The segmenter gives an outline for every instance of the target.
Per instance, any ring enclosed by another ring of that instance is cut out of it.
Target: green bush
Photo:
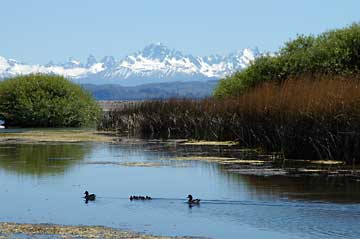
[[[7,125],[25,127],[77,127],[94,125],[100,113],[99,107],[90,94],[84,90],[79,86],[60,76],[36,74],[21,76],[4,80],[0,84],[0,114],[5,120]]]
[[[316,75],[320,74],[329,75],[350,75],[360,73],[360,24],[354,24],[346,28],[326,32],[315,37],[299,35],[295,40],[287,42],[283,48],[274,56],[267,55],[256,59],[246,70],[237,73],[225,79],[221,80],[213,94],[219,98],[227,96],[235,96],[243,94],[246,90],[266,81],[275,81],[282,82],[287,79],[299,77],[303,75]]]

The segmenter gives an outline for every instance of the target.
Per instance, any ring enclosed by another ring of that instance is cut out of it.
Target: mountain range
[[[87,84],[82,84],[82,87],[88,91],[93,95],[96,100],[116,100],[114,101],[123,100],[139,100],[156,99],[179,98],[201,99],[210,96],[217,85],[218,81],[214,80],[208,81],[175,82],[163,83],[156,83],[144,84],[136,86],[122,86],[115,84],[105,84],[101,85]]]
[[[0,56],[0,79],[26,74],[35,73],[58,74],[67,77],[80,84],[89,84],[98,85],[109,84],[127,87],[156,83],[189,82],[201,81],[203,82],[217,80],[247,67],[260,53],[256,48],[252,49],[246,48],[240,51],[229,54],[225,56],[215,55],[202,57],[183,54],[179,51],[170,48],[160,43],[148,45],[140,51],[129,55],[121,59],[116,59],[112,56],[107,56],[98,61],[93,55],[89,56],[85,63],[71,57],[66,63],[55,63],[51,61],[47,65],[31,64],[25,64],[12,59],[8,59]]]

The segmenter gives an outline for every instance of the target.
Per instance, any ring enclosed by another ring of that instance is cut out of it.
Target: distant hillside
[[[94,96],[96,100],[133,100],[156,99],[160,99],[176,97],[181,98],[203,98],[207,97],[211,95],[218,82],[219,81],[214,80],[210,81],[204,81],[182,82],[161,83],[145,84],[137,86],[127,87],[111,84],[102,85],[86,84],[81,85],[87,90]]]

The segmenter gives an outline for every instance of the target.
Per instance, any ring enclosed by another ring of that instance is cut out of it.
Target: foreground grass
[[[101,132],[94,130],[74,130],[70,129],[68,130],[32,130],[23,132],[13,133],[2,133],[0,130],[0,142],[16,141],[20,141],[22,142],[26,141],[33,142],[113,142],[117,139],[113,135],[107,132]]]
[[[0,238],[8,239],[13,238],[24,238],[24,236],[28,236],[32,238],[41,237],[41,234],[47,238],[100,238],[104,239],[117,238],[148,239],[171,239],[168,237],[159,237],[148,235],[144,235],[132,232],[117,230],[105,227],[97,226],[70,226],[47,224],[28,224],[6,223],[0,223]]]

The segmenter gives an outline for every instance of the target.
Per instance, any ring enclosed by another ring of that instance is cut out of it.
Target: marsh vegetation
[[[359,51],[360,43],[360,24],[354,24],[346,28],[327,32],[316,36],[301,36],[289,42],[275,55],[266,55],[257,59],[245,70],[220,81],[213,98],[202,100],[183,100],[179,99],[147,101],[111,110],[105,114],[98,125],[99,129],[116,131],[146,138],[182,138],[199,140],[234,141],[244,148],[256,148],[267,153],[276,152],[280,157],[288,159],[340,160],[349,164],[358,164],[360,160],[360,59]]]
[[[350,164],[358,163],[360,158],[359,146],[360,142],[360,80],[344,77],[335,77],[331,79],[322,77],[316,79],[305,77],[303,78],[290,80],[281,85],[273,83],[264,84],[236,98],[197,100],[146,101],[130,107],[110,111],[105,114],[99,128],[105,130],[115,130],[121,133],[129,133],[143,137],[158,138],[187,138],[200,140],[237,141],[241,147],[252,148],[259,148],[267,152],[278,152],[287,158],[342,160]]]

